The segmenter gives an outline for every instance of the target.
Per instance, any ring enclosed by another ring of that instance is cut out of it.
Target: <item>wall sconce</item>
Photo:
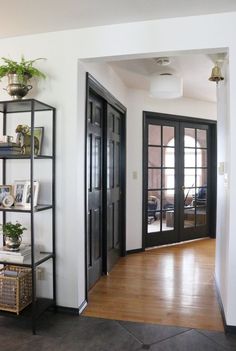
[[[219,81],[224,80],[224,77],[222,76],[221,69],[218,64],[218,63],[217,61],[214,67],[213,67],[211,75],[209,79],[209,80],[217,83],[217,85]]]

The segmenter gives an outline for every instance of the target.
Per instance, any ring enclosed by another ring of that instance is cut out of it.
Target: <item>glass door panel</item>
[[[175,184],[176,150],[176,142],[175,138],[176,132],[176,122],[171,123],[156,125],[149,124],[147,131],[147,139],[148,143],[147,148],[147,199],[147,232],[148,236],[147,241],[157,245],[163,243],[167,243],[171,240],[172,242],[176,241],[175,210],[176,203],[175,194]]]
[[[208,139],[207,127],[200,128],[191,124],[193,127],[190,128],[190,122],[187,127],[185,123],[181,123],[181,134],[183,138],[182,149],[184,154],[183,167],[184,165],[183,180],[183,202],[180,210],[182,214],[181,227],[182,227],[181,234],[182,240],[190,240],[202,236],[203,233],[207,234],[207,212],[206,208],[207,200],[207,180],[208,176],[207,157],[208,149],[207,151]]]

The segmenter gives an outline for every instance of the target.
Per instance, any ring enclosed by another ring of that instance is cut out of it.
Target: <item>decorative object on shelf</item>
[[[31,203],[31,182],[28,180],[16,180],[14,184],[14,188],[15,206],[24,206],[26,210],[27,209],[30,209]],[[34,180],[34,185],[33,193],[34,201],[34,207],[37,206],[38,197],[39,189],[39,181]]]
[[[17,263],[23,263],[28,259],[30,258],[31,254],[31,246],[29,245],[24,245],[22,244],[18,251],[9,251],[9,249],[5,246],[1,247],[0,250],[0,261],[6,262]]]
[[[19,222],[16,222],[16,224],[14,224],[10,222],[0,225],[1,230],[5,238],[5,244],[9,251],[19,251],[20,243],[21,245],[23,231],[27,229],[28,228],[23,227]]]
[[[0,156],[4,156],[3,155],[7,156],[20,155],[22,153],[22,149],[21,148],[17,143],[11,142],[0,142]]]
[[[30,181],[27,181],[25,184],[25,194],[24,198],[25,202],[24,204],[25,208],[30,208],[31,204],[31,195],[33,195],[33,197],[34,207],[37,206],[38,197],[39,189],[39,183],[38,181],[34,181],[33,192],[33,194],[31,192],[31,185]]]
[[[3,135],[0,140],[0,146],[1,144],[2,143],[9,143],[13,142],[13,136]]]
[[[27,125],[18,125],[15,130],[17,134],[16,143],[17,145],[21,147],[21,151],[23,155],[30,155],[31,151],[31,140],[30,127]],[[37,154],[38,156],[40,148],[39,150],[40,143],[39,145],[39,140],[34,134],[34,152],[36,156]]]
[[[5,196],[12,195],[12,185],[0,185],[0,204],[1,206],[4,199],[5,198],[7,197]]]
[[[12,195],[8,195],[3,199],[2,203],[3,207],[9,208],[13,206],[14,202],[14,197]]]
[[[38,149],[38,153],[37,154],[35,153],[37,155],[41,155],[42,151],[42,147],[44,134],[44,127],[34,127],[34,138],[38,139],[39,143]],[[31,128],[29,128],[29,130],[28,135],[31,136]]]
[[[14,184],[14,196],[15,200],[14,205],[17,206],[23,206],[25,202],[25,182],[27,181],[21,180],[16,180]]]
[[[38,58],[34,60],[26,60],[22,55],[20,62],[15,61],[4,57],[2,57],[3,64],[0,67],[0,79],[6,76],[8,77],[8,85],[6,89],[5,89],[8,93],[14,99],[21,99],[27,94],[30,89],[32,89],[32,85],[28,84],[29,80],[34,77],[38,79],[42,78],[46,78],[46,75],[38,69],[33,66],[39,60],[45,59],[43,58]]]
[[[12,312],[16,313],[17,315],[27,306],[32,302],[32,271],[30,268],[20,267],[21,266],[6,265],[4,268],[0,269],[0,310]]]

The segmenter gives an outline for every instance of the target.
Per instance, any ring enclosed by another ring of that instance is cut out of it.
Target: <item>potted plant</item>
[[[7,92],[15,99],[21,99],[27,94],[30,89],[32,89],[32,85],[28,84],[29,79],[33,78],[33,77],[38,79],[42,78],[46,78],[46,75],[34,66],[34,65],[38,60],[42,60],[44,58],[39,58],[32,60],[25,60],[24,55],[19,62],[3,57],[0,59],[4,62],[0,66],[0,79],[6,76],[8,77],[8,81]]]
[[[7,223],[2,225],[1,226],[1,230],[5,238],[5,246],[6,244],[8,250],[11,251],[18,251],[22,240],[22,237],[23,231],[27,229],[28,228],[23,227],[19,222],[16,222],[16,224],[14,224],[10,222]]]

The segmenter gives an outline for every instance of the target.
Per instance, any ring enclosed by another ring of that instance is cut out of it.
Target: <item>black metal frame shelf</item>
[[[25,208],[24,206],[20,207],[21,206],[15,207],[11,207],[9,208],[0,206],[0,212],[12,212],[31,213],[32,211],[30,208]],[[33,208],[33,211],[34,212],[39,212],[54,208],[52,204],[47,204],[45,205],[38,205]]]
[[[35,304],[34,309],[32,304],[27,307],[18,315],[15,314],[11,312],[4,311],[0,311],[0,316],[12,317],[18,319],[24,318],[25,319],[31,319],[33,313],[35,314],[36,318],[40,317],[45,311],[51,307],[56,307],[55,301],[52,299],[42,298],[38,298],[35,300]]]
[[[53,253],[45,252],[41,252],[35,256],[34,264],[35,266],[36,267],[47,261],[52,258],[54,258],[54,254]],[[26,267],[32,267],[32,263],[31,258],[32,257],[28,258],[23,262],[22,263],[18,262],[14,262],[14,260],[8,261],[10,260],[0,260],[0,264],[3,264]]]
[[[31,134],[31,151],[30,155],[16,155],[0,154],[0,159],[2,163],[2,183],[7,184],[6,179],[7,173],[6,171],[8,160],[20,160],[25,159],[29,160],[31,193],[31,202],[29,208],[22,206],[8,208],[0,207],[0,212],[2,212],[2,217],[3,225],[6,221],[7,213],[14,212],[23,213],[27,213],[30,215],[31,241],[31,246],[32,248],[30,258],[21,263],[18,262],[0,261],[3,265],[10,264],[18,266],[27,267],[31,268],[32,272],[32,302],[30,306],[25,309],[18,315],[14,314],[10,312],[0,311],[0,315],[10,316],[18,318],[26,316],[31,318],[33,335],[36,333],[36,321],[39,315],[45,311],[50,306],[56,306],[56,265],[55,261],[56,257],[55,252],[55,158],[56,134],[55,130],[56,126],[56,112],[55,108],[49,105],[35,99],[27,99],[23,100],[0,101],[0,116],[2,113],[3,119],[3,134],[7,135],[7,119],[9,115],[17,113],[22,113],[26,112],[30,113],[30,126],[31,130],[34,130],[35,124],[36,112],[42,112],[47,111],[51,112],[52,124],[52,152],[48,155],[34,155],[34,133]],[[52,175],[51,189],[52,191],[52,199],[50,204],[40,204],[34,207],[33,190],[34,186],[34,162],[40,159],[46,159],[51,160],[52,168],[51,167]],[[34,217],[36,212],[41,212],[46,210],[52,210],[52,220],[50,224],[52,226],[51,235],[52,243],[51,241],[52,252],[42,252],[38,253],[35,249],[35,221]],[[41,299],[37,298],[36,289],[36,267],[49,260],[52,260],[52,279],[53,295],[52,299]]]
[[[30,161],[31,157],[30,155],[20,155],[22,154],[16,155],[11,155],[7,154],[1,155],[0,153],[0,159],[29,159]],[[40,155],[38,156],[34,156],[34,160],[41,159],[53,159],[53,156],[47,155]]]

